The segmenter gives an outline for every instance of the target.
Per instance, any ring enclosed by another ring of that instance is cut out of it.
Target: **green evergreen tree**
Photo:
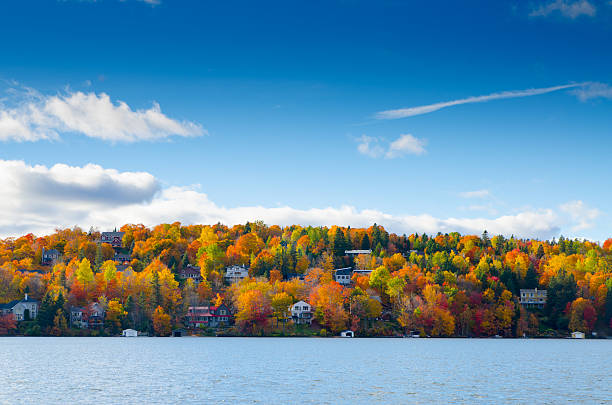
[[[564,312],[568,304],[574,301],[576,297],[577,287],[575,280],[572,274],[568,273],[565,269],[561,269],[551,280],[547,289],[547,303],[545,309],[546,313],[549,315],[554,327],[561,329],[566,329],[568,321],[566,316],[564,316]]]
[[[370,241],[368,236],[367,233],[365,233],[361,242],[361,249],[363,250],[367,250],[371,249]]]
[[[530,263],[524,279],[523,282],[523,288],[531,289],[536,288],[538,287],[539,283],[539,278],[537,273],[533,265]]]
[[[55,303],[52,298],[50,293],[47,293],[43,298],[39,308],[36,321],[42,330],[44,331],[48,328],[53,326],[53,323],[56,310]]]

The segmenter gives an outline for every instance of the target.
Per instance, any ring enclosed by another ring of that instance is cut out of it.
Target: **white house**
[[[334,272],[334,281],[342,285],[347,285],[351,283],[351,279],[353,272],[351,267],[346,268],[336,269]]]
[[[585,334],[582,332],[578,331],[574,331],[573,333],[572,331],[571,338],[574,339],[585,339]]]
[[[36,319],[39,306],[38,301],[28,297],[28,295],[26,292],[24,299],[20,300],[16,300],[5,304],[0,304],[0,314],[13,314],[16,321],[20,321],[24,320],[29,317],[29,319]]]
[[[346,331],[341,332],[341,337],[349,338],[353,338],[354,336],[354,332],[350,330],[346,330]]]
[[[127,329],[122,331],[122,336],[125,337],[136,337],[138,336],[138,332],[136,330],[132,329]]]
[[[227,282],[231,284],[239,282],[244,279],[249,277],[248,270],[245,266],[239,266],[235,265],[226,268],[225,279]]]
[[[312,320],[312,313],[313,313],[311,305],[304,301],[299,301],[291,306],[290,309],[292,318],[295,324],[311,324]]]

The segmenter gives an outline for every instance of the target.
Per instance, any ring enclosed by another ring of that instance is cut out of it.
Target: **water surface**
[[[119,403],[171,404],[224,403],[268,404],[405,403],[480,403],[595,404],[612,403],[612,340],[410,339],[226,338],[10,338],[0,338],[0,403],[12,404]]]

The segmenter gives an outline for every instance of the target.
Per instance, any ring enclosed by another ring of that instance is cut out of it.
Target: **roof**
[[[180,270],[180,274],[182,275],[187,274],[195,274],[200,275],[200,269],[201,268],[189,265]]]
[[[351,275],[352,273],[352,269],[351,267],[347,267],[347,268],[336,269],[335,272],[336,275]]]
[[[115,236],[124,235],[124,232],[113,231],[111,232],[102,232],[101,235],[106,236]]]
[[[54,249],[47,249],[43,248],[43,255],[49,254],[50,255],[58,255],[60,254],[58,250]]]
[[[369,249],[367,250],[345,250],[345,254],[371,254],[372,252],[373,251]]]
[[[29,297],[19,300],[13,300],[9,302],[4,304],[0,304],[0,309],[11,309],[20,303],[38,303],[38,300],[33,299],[28,296]]]

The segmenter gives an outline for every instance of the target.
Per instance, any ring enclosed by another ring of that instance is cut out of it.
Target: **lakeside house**
[[[101,243],[106,243],[110,244],[113,248],[117,249],[122,247],[122,239],[124,235],[124,232],[120,232],[114,231],[112,232],[102,232],[101,235],[101,240],[100,238]]]
[[[313,313],[312,306],[308,303],[304,301],[300,301],[290,306],[290,310],[293,321],[296,324],[306,324],[310,325],[312,322],[312,317]]]
[[[343,268],[334,270],[334,281],[342,285],[348,285],[351,283],[351,279],[353,272],[351,267],[346,267],[348,268]]]
[[[179,273],[179,277],[185,280],[190,279],[194,280],[194,284],[198,285],[202,280],[201,271],[200,267],[194,266],[193,266],[189,264],[185,267],[182,268]]]
[[[349,338],[353,338],[354,336],[354,332],[351,330],[347,330],[342,332],[341,332],[340,336],[342,337]]]
[[[226,272],[224,278],[228,284],[232,284],[237,283],[249,277],[248,268],[243,266],[234,265],[226,268]]]
[[[189,306],[186,317],[187,325],[191,328],[207,327],[214,328],[229,325],[232,321],[232,315],[230,309],[224,304],[217,306]]]
[[[522,306],[529,308],[542,308],[545,306],[547,299],[547,290],[540,290],[536,288],[534,289],[520,289],[519,302]]]
[[[104,326],[105,311],[98,302],[94,302],[85,307],[76,307],[74,306],[70,308],[70,323],[71,327],[86,329],[91,329],[100,328]]]
[[[42,265],[51,265],[55,263],[60,257],[60,253],[58,250],[54,249],[47,249],[43,247],[42,249],[41,262]]]
[[[138,332],[136,330],[132,329],[126,329],[122,331],[122,336],[125,337],[136,337],[138,336]]]
[[[573,333],[572,331],[571,338],[574,339],[585,339],[585,333],[584,333],[580,331],[574,331]]]
[[[24,295],[24,299],[20,300],[15,300],[5,304],[0,304],[0,313],[3,315],[12,314],[16,321],[21,321],[31,319],[36,319],[38,313],[39,305],[39,301],[36,300],[29,297],[27,293]]]

